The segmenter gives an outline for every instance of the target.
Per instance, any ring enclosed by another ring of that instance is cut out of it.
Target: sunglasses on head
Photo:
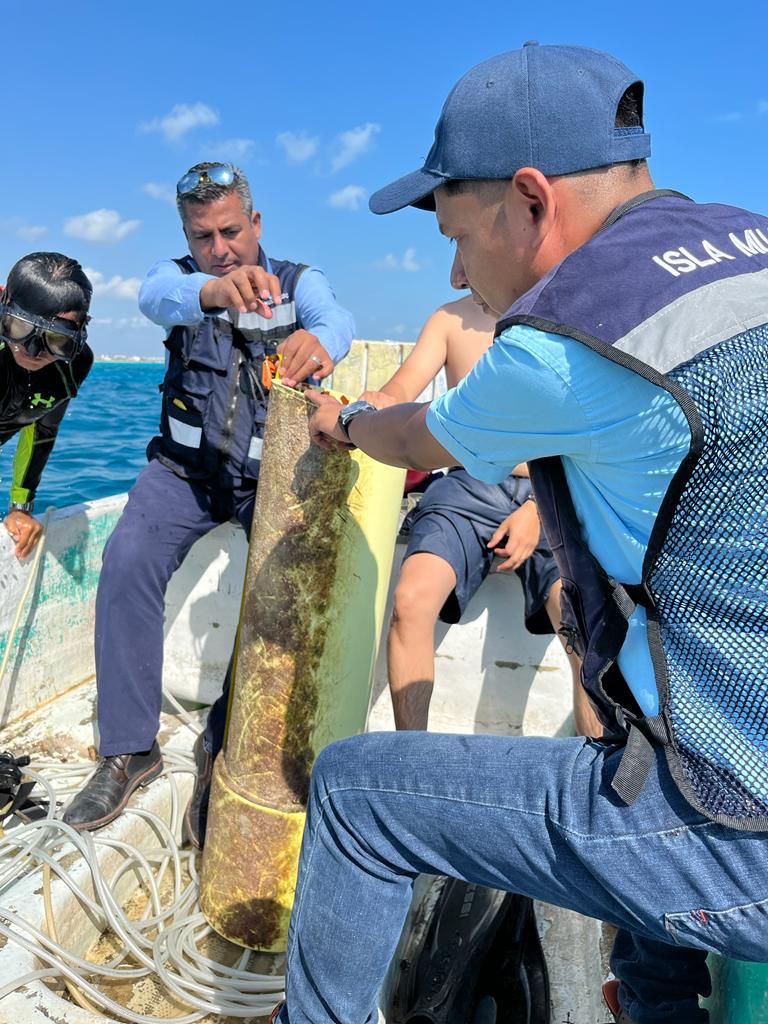
[[[12,302],[0,304],[0,340],[14,346],[21,346],[30,357],[36,357],[43,353],[47,353],[64,362],[71,362],[82,350],[87,337],[86,324],[78,325],[68,320],[57,317],[48,318],[27,312]]]
[[[205,169],[197,171],[193,170],[187,172],[177,183],[176,190],[178,195],[185,195],[192,191],[201,184],[215,184],[223,186],[229,186],[233,184],[235,177],[235,168],[230,164],[224,163],[222,164],[215,164]]]

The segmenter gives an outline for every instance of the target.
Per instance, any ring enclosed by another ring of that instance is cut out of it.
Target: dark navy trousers
[[[255,484],[230,491],[182,478],[155,459],[138,477],[118,524],[106,544],[96,600],[95,653],[98,698],[99,754],[104,756],[148,750],[158,732],[162,695],[165,593],[169,580],[195,542],[218,525],[236,517],[249,536],[255,497]],[[231,659],[221,695],[210,710],[206,731],[206,748],[215,754],[222,747],[232,663]]]

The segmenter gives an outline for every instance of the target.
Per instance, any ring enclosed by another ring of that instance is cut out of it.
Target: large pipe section
[[[311,766],[318,752],[333,740],[364,730],[378,641],[382,625],[403,484],[403,471],[380,465],[358,451],[323,451],[309,443],[308,421],[312,408],[300,393],[275,384],[271,396],[244,588],[225,745],[215,763],[200,888],[201,909],[215,930],[235,943],[265,951],[285,949]]]

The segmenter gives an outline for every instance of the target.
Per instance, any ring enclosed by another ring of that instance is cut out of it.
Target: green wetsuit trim
[[[10,502],[23,503],[29,502],[30,490],[24,486],[24,479],[32,461],[36,439],[36,423],[33,422],[20,430],[13,463],[13,475],[10,493]]]

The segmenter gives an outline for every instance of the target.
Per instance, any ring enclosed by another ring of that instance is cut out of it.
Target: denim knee
[[[354,736],[333,742],[323,749],[317,757],[312,770],[310,800],[323,801],[336,790],[349,788],[353,784],[359,782],[362,766],[365,762],[365,748],[368,735]]]

